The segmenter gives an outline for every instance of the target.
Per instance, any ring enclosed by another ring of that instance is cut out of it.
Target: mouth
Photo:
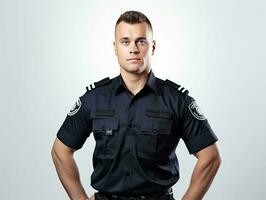
[[[127,59],[127,61],[137,61],[141,59],[139,58],[131,58]]]
[[[139,58],[129,58],[131,59],[127,59],[127,61],[133,64],[135,63],[135,64],[140,62],[141,59]]]

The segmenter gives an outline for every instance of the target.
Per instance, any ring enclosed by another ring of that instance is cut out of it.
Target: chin
[[[125,71],[126,71],[130,73],[140,73],[144,70],[143,67],[144,66],[126,66],[128,67],[123,67]]]

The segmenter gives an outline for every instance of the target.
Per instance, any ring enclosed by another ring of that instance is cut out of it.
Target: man
[[[156,44],[154,40],[151,23],[145,15],[136,11],[129,11],[122,14],[115,25],[115,40],[113,44],[120,67],[120,75],[112,79],[106,78],[96,83],[82,96],[78,100],[69,113],[57,134],[52,150],[52,157],[60,180],[70,198],[74,200],[94,199],[94,194],[90,199],[86,194],[80,180],[77,166],[73,157],[74,152],[82,147],[88,136],[93,132],[96,144],[93,156],[93,165],[94,169],[91,179],[91,186],[97,190],[95,194],[95,199],[140,199],[153,200],[174,199],[171,187],[179,180],[179,167],[175,152],[180,138],[184,141],[189,152],[198,159],[194,169],[189,187],[182,199],[187,200],[201,200],[209,187],[219,167],[221,161],[216,144],[217,138],[213,132],[207,120],[201,112],[194,99],[188,95],[188,91],[169,80],[164,81],[156,77],[151,70],[151,57],[154,53]]]

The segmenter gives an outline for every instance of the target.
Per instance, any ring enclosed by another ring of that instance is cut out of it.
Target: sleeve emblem
[[[72,107],[68,114],[69,116],[73,116],[74,115],[78,112],[81,107],[82,104],[81,103],[80,98],[79,98]]]
[[[193,101],[188,107],[191,113],[196,119],[201,120],[206,120],[206,118],[203,114],[201,110],[197,104],[196,101]]]

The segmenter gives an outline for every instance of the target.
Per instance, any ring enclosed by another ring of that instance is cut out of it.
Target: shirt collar
[[[151,69],[148,75],[148,79],[144,87],[148,86],[156,93],[154,94],[158,94],[158,89],[157,85],[156,78],[152,70]],[[117,94],[122,88],[126,88],[125,84],[121,75],[120,73],[118,76],[114,78],[113,83],[114,94]]]

